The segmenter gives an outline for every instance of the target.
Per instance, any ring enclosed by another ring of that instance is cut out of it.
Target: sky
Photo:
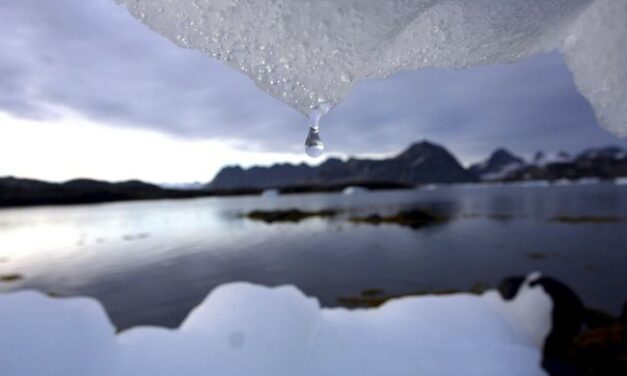
[[[193,50],[182,49],[141,24],[112,0],[0,0],[0,174],[56,181],[82,177],[110,180],[140,179],[157,183],[209,181],[223,165],[267,165],[275,162],[320,163],[305,156],[302,146],[307,133],[307,121],[301,114],[257,88],[246,76]],[[398,153],[412,142],[427,139],[445,146],[466,165],[483,159],[495,148],[504,147],[527,158],[537,150],[577,152],[588,147],[611,145],[627,146],[627,142],[598,127],[594,113],[585,99],[577,92],[571,75],[558,53],[548,53],[509,65],[493,65],[460,70],[429,69],[397,74],[385,80],[360,81],[342,103],[321,120],[321,134],[329,156],[383,157]]]

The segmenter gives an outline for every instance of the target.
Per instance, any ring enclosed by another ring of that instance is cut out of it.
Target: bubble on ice
[[[557,49],[563,53],[580,92],[590,101],[602,125],[618,135],[627,135],[627,8],[627,1],[607,0],[398,0],[378,1],[348,0],[269,0],[261,1],[218,0],[115,0],[125,5],[135,17],[181,46],[198,50],[223,61],[248,75],[258,86],[306,115],[321,102],[337,104],[360,79],[384,77],[396,72],[427,67],[461,68],[478,64],[511,63],[536,53]]]
[[[94,300],[86,298],[52,298],[36,292],[28,291],[0,295],[0,368],[5,376],[52,376],[83,375],[97,376],[220,375],[441,375],[544,375],[540,365],[542,345],[551,327],[552,300],[540,285],[530,287],[530,276],[514,299],[506,302],[495,290],[480,295],[460,294],[401,298],[389,301],[378,309],[321,309],[316,299],[307,297],[294,287],[286,286],[271,288],[245,283],[233,283],[219,286],[191,313],[178,329],[154,327],[138,327],[116,334],[102,307]]]

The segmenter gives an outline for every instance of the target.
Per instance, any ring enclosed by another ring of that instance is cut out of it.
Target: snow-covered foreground
[[[533,375],[544,374],[540,366],[542,342],[550,329],[552,302],[541,286],[529,287],[530,276],[513,301],[504,301],[495,290],[481,295],[457,294],[446,296],[407,297],[389,301],[380,308],[367,310],[321,309],[316,299],[306,297],[296,288],[289,286],[271,288],[245,283],[226,284],[213,290],[203,303],[194,309],[177,330],[155,327],[139,327],[117,334],[99,302],[86,298],[53,298],[31,291],[0,295],[0,371],[3,376],[56,375],[338,375]]]
[[[591,103],[601,124],[616,134],[627,135],[627,87],[627,0],[548,0],[532,1],[510,0],[267,0],[250,1],[224,0],[115,0],[127,7],[132,14],[151,28],[183,47],[195,49],[221,60],[246,74],[262,89],[305,114],[322,101],[332,106],[338,103],[360,79],[384,77],[396,72],[429,67],[458,68],[481,64],[510,63],[540,52],[558,50],[564,55],[566,63],[573,73],[577,88]]]

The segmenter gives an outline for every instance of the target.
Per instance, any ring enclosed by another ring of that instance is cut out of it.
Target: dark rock
[[[585,371],[587,375],[608,375],[610,376],[627,375],[627,301],[623,307],[623,311],[619,317],[615,318],[603,311],[588,309],[586,313],[586,322],[588,329],[579,335],[574,341],[572,356],[580,368]]]
[[[0,275],[0,282],[15,282],[23,279],[24,277],[20,274],[6,274],[4,275]]]
[[[521,276],[512,276],[514,277],[509,277],[502,280],[497,287],[497,289],[501,295],[505,300],[512,300],[517,294],[520,288],[525,281],[525,277]]]
[[[574,345],[573,357],[576,361],[577,365],[588,375],[621,376],[627,375],[627,324],[618,320],[608,325],[591,329],[586,331],[576,338]]]
[[[627,218],[623,218],[615,216],[557,216],[552,219],[552,221],[556,222],[572,224],[589,224],[614,223],[618,223],[627,221]]]
[[[331,210],[309,211],[303,211],[296,209],[290,209],[286,210],[274,210],[268,211],[258,210],[250,212],[245,216],[250,219],[261,221],[268,223],[281,222],[299,222],[305,219],[313,217],[330,217],[335,216],[338,212]]]
[[[551,376],[562,375],[583,375],[581,370],[574,361],[572,357],[572,350],[574,341],[581,331],[585,316],[585,310],[583,304],[577,295],[566,285],[550,277],[542,276],[529,283],[531,287],[540,285],[551,298],[553,304],[551,329],[544,343],[543,350],[542,366]],[[519,276],[504,279],[497,288],[505,300],[514,299],[526,278]]]
[[[422,210],[414,209],[413,210],[403,211],[391,216],[382,216],[378,214],[374,214],[363,217],[353,217],[349,220],[354,223],[364,223],[376,225],[383,224],[395,224],[410,227],[414,229],[418,229],[431,224],[441,222],[446,219],[443,217],[434,215]]]
[[[530,286],[540,285],[551,297],[553,301],[553,314],[552,312],[553,323],[551,332],[547,338],[544,351],[545,355],[561,355],[564,351],[564,345],[570,343],[579,333],[583,324],[584,314],[584,308],[583,304],[579,298],[569,287],[557,280],[550,277],[543,276],[531,282]]]

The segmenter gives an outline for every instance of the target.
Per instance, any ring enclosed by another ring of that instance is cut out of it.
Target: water
[[[121,328],[142,324],[176,326],[217,284],[243,280],[269,285],[295,284],[309,295],[318,297],[324,306],[337,306],[339,297],[359,295],[363,289],[380,288],[391,294],[470,288],[477,283],[495,285],[504,277],[538,270],[558,278],[572,286],[588,305],[618,313],[627,296],[627,222],[604,221],[603,217],[627,217],[627,187],[608,184],[583,186],[489,187],[465,186],[438,187],[434,189],[372,192],[356,195],[320,194],[150,201],[91,205],[0,210],[0,275],[22,274],[23,280],[0,283],[0,291],[29,288],[62,295],[86,295],[95,297],[103,303],[114,323]],[[384,214],[419,207],[452,217],[448,222],[418,230],[391,225],[352,224],[346,217],[376,213]],[[341,215],[330,219],[314,218],[295,223],[267,224],[240,217],[242,213],[257,209],[295,208],[306,210],[337,209]],[[596,224],[588,221],[577,224],[554,221],[557,216],[576,218],[584,215],[599,219]]]
[[[328,103],[322,102],[319,106],[312,108],[309,117],[309,131],[305,143],[305,150],[308,156],[315,158],[321,156],[324,150],[324,145],[319,134],[319,125],[320,119],[333,107]]]
[[[314,158],[318,157],[322,155],[324,149],[324,145],[319,135],[319,127],[310,127],[305,143],[305,150],[308,156]]]

